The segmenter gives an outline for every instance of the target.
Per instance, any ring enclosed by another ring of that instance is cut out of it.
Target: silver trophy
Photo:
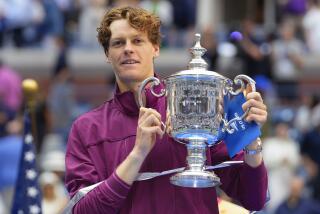
[[[155,77],[151,77],[144,80],[139,89],[139,105],[144,106],[142,98],[146,85],[150,84],[150,89],[153,95],[157,97],[165,96],[167,100],[166,113],[167,115],[165,123],[162,122],[163,127],[168,135],[175,139],[178,142],[185,144],[187,148],[187,165],[185,170],[174,175],[170,178],[170,182],[175,185],[186,187],[203,188],[216,186],[220,184],[220,178],[212,171],[206,170],[210,167],[205,166],[206,158],[206,150],[208,146],[212,146],[219,141],[219,132],[227,132],[231,135],[234,131],[232,124],[238,120],[242,120],[247,114],[249,109],[241,116],[227,121],[223,107],[224,98],[243,93],[249,83],[252,91],[255,91],[255,82],[249,77],[245,75],[237,75],[233,81],[215,72],[207,70],[207,64],[202,57],[207,50],[200,45],[200,34],[195,34],[196,43],[190,50],[193,59],[189,62],[189,69],[181,71],[164,78],[165,89],[156,94],[153,87],[160,84],[160,80]]]

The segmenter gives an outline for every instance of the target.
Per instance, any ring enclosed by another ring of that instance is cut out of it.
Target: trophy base
[[[214,187],[219,185],[221,184],[220,180],[221,179],[212,172],[206,171],[193,171],[187,170],[176,174],[170,178],[170,182],[175,185],[183,187],[200,188]]]

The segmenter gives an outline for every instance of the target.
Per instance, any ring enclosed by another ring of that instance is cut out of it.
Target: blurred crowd
[[[183,45],[183,38],[187,39],[186,33],[195,26],[195,16],[196,0],[190,0],[185,1],[181,0],[160,0],[151,1],[147,0],[87,0],[14,0],[10,1],[4,0],[0,0],[0,46],[29,47],[53,48],[56,38],[64,38],[71,47],[94,48],[98,46],[96,40],[96,28],[100,20],[108,7],[125,5],[138,6],[151,10],[158,14],[161,17],[163,28],[164,35],[173,34],[164,38],[164,45],[172,44]],[[176,41],[168,41],[171,39]]]
[[[206,26],[201,32],[202,37],[201,42],[207,51],[204,57],[209,64],[209,68],[231,78],[239,74],[246,74],[255,79],[258,92],[262,93],[269,109],[269,122],[263,127],[264,155],[265,164],[268,170],[270,199],[263,212],[267,214],[308,213],[320,213],[320,90],[301,91],[300,87],[304,69],[306,56],[320,56],[320,0],[275,0],[276,22],[276,29],[266,29],[259,19],[248,14],[244,19],[226,26]],[[94,49],[99,47],[96,38],[96,27],[108,7],[124,5],[140,6],[158,14],[162,21],[163,48],[189,48],[193,42],[193,37],[196,27],[196,0],[32,0],[0,0],[0,50],[5,47],[20,48],[46,48],[59,50],[51,74],[48,93],[39,93],[35,110],[37,132],[35,139],[38,162],[41,173],[40,182],[43,193],[43,213],[59,213],[69,199],[63,185],[64,175],[64,155],[68,133],[71,123],[77,116],[94,107],[90,104],[76,99],[74,78],[69,63],[68,52],[70,48],[79,48]],[[18,165],[19,153],[21,147],[22,117],[25,102],[21,86],[22,76],[4,62],[0,62],[0,154],[1,158],[0,163],[0,213],[7,213],[10,208]],[[228,36],[234,31],[242,32],[242,39]],[[105,88],[111,91],[112,85]],[[317,79],[320,86],[320,74]]]

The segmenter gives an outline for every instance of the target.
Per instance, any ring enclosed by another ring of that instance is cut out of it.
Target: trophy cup
[[[142,94],[146,85],[150,84],[150,88],[153,95],[157,97],[165,96],[167,100],[166,112],[167,114],[166,122],[162,124],[168,135],[172,137],[175,141],[185,144],[187,148],[187,166],[183,171],[173,175],[170,179],[171,183],[178,186],[199,188],[212,187],[220,185],[220,178],[212,171],[207,170],[206,161],[206,151],[207,147],[212,146],[219,141],[219,132],[227,132],[231,135],[234,131],[232,125],[235,121],[243,119],[247,114],[249,109],[240,117],[236,117],[228,121],[224,117],[225,113],[223,107],[224,98],[243,93],[248,83],[255,92],[255,82],[249,77],[245,75],[237,75],[233,81],[213,71],[207,71],[207,64],[202,57],[207,50],[200,45],[200,34],[195,34],[195,46],[189,49],[192,55],[192,59],[189,63],[189,69],[181,71],[164,78],[165,89],[163,89],[157,94],[154,90],[154,86],[160,85],[160,80],[155,77],[151,77],[144,80],[140,86],[139,91],[139,105],[143,107]]]

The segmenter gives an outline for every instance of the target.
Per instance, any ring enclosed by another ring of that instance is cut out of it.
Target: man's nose
[[[127,54],[133,53],[133,46],[131,42],[126,42],[124,52],[125,50],[126,55]]]

